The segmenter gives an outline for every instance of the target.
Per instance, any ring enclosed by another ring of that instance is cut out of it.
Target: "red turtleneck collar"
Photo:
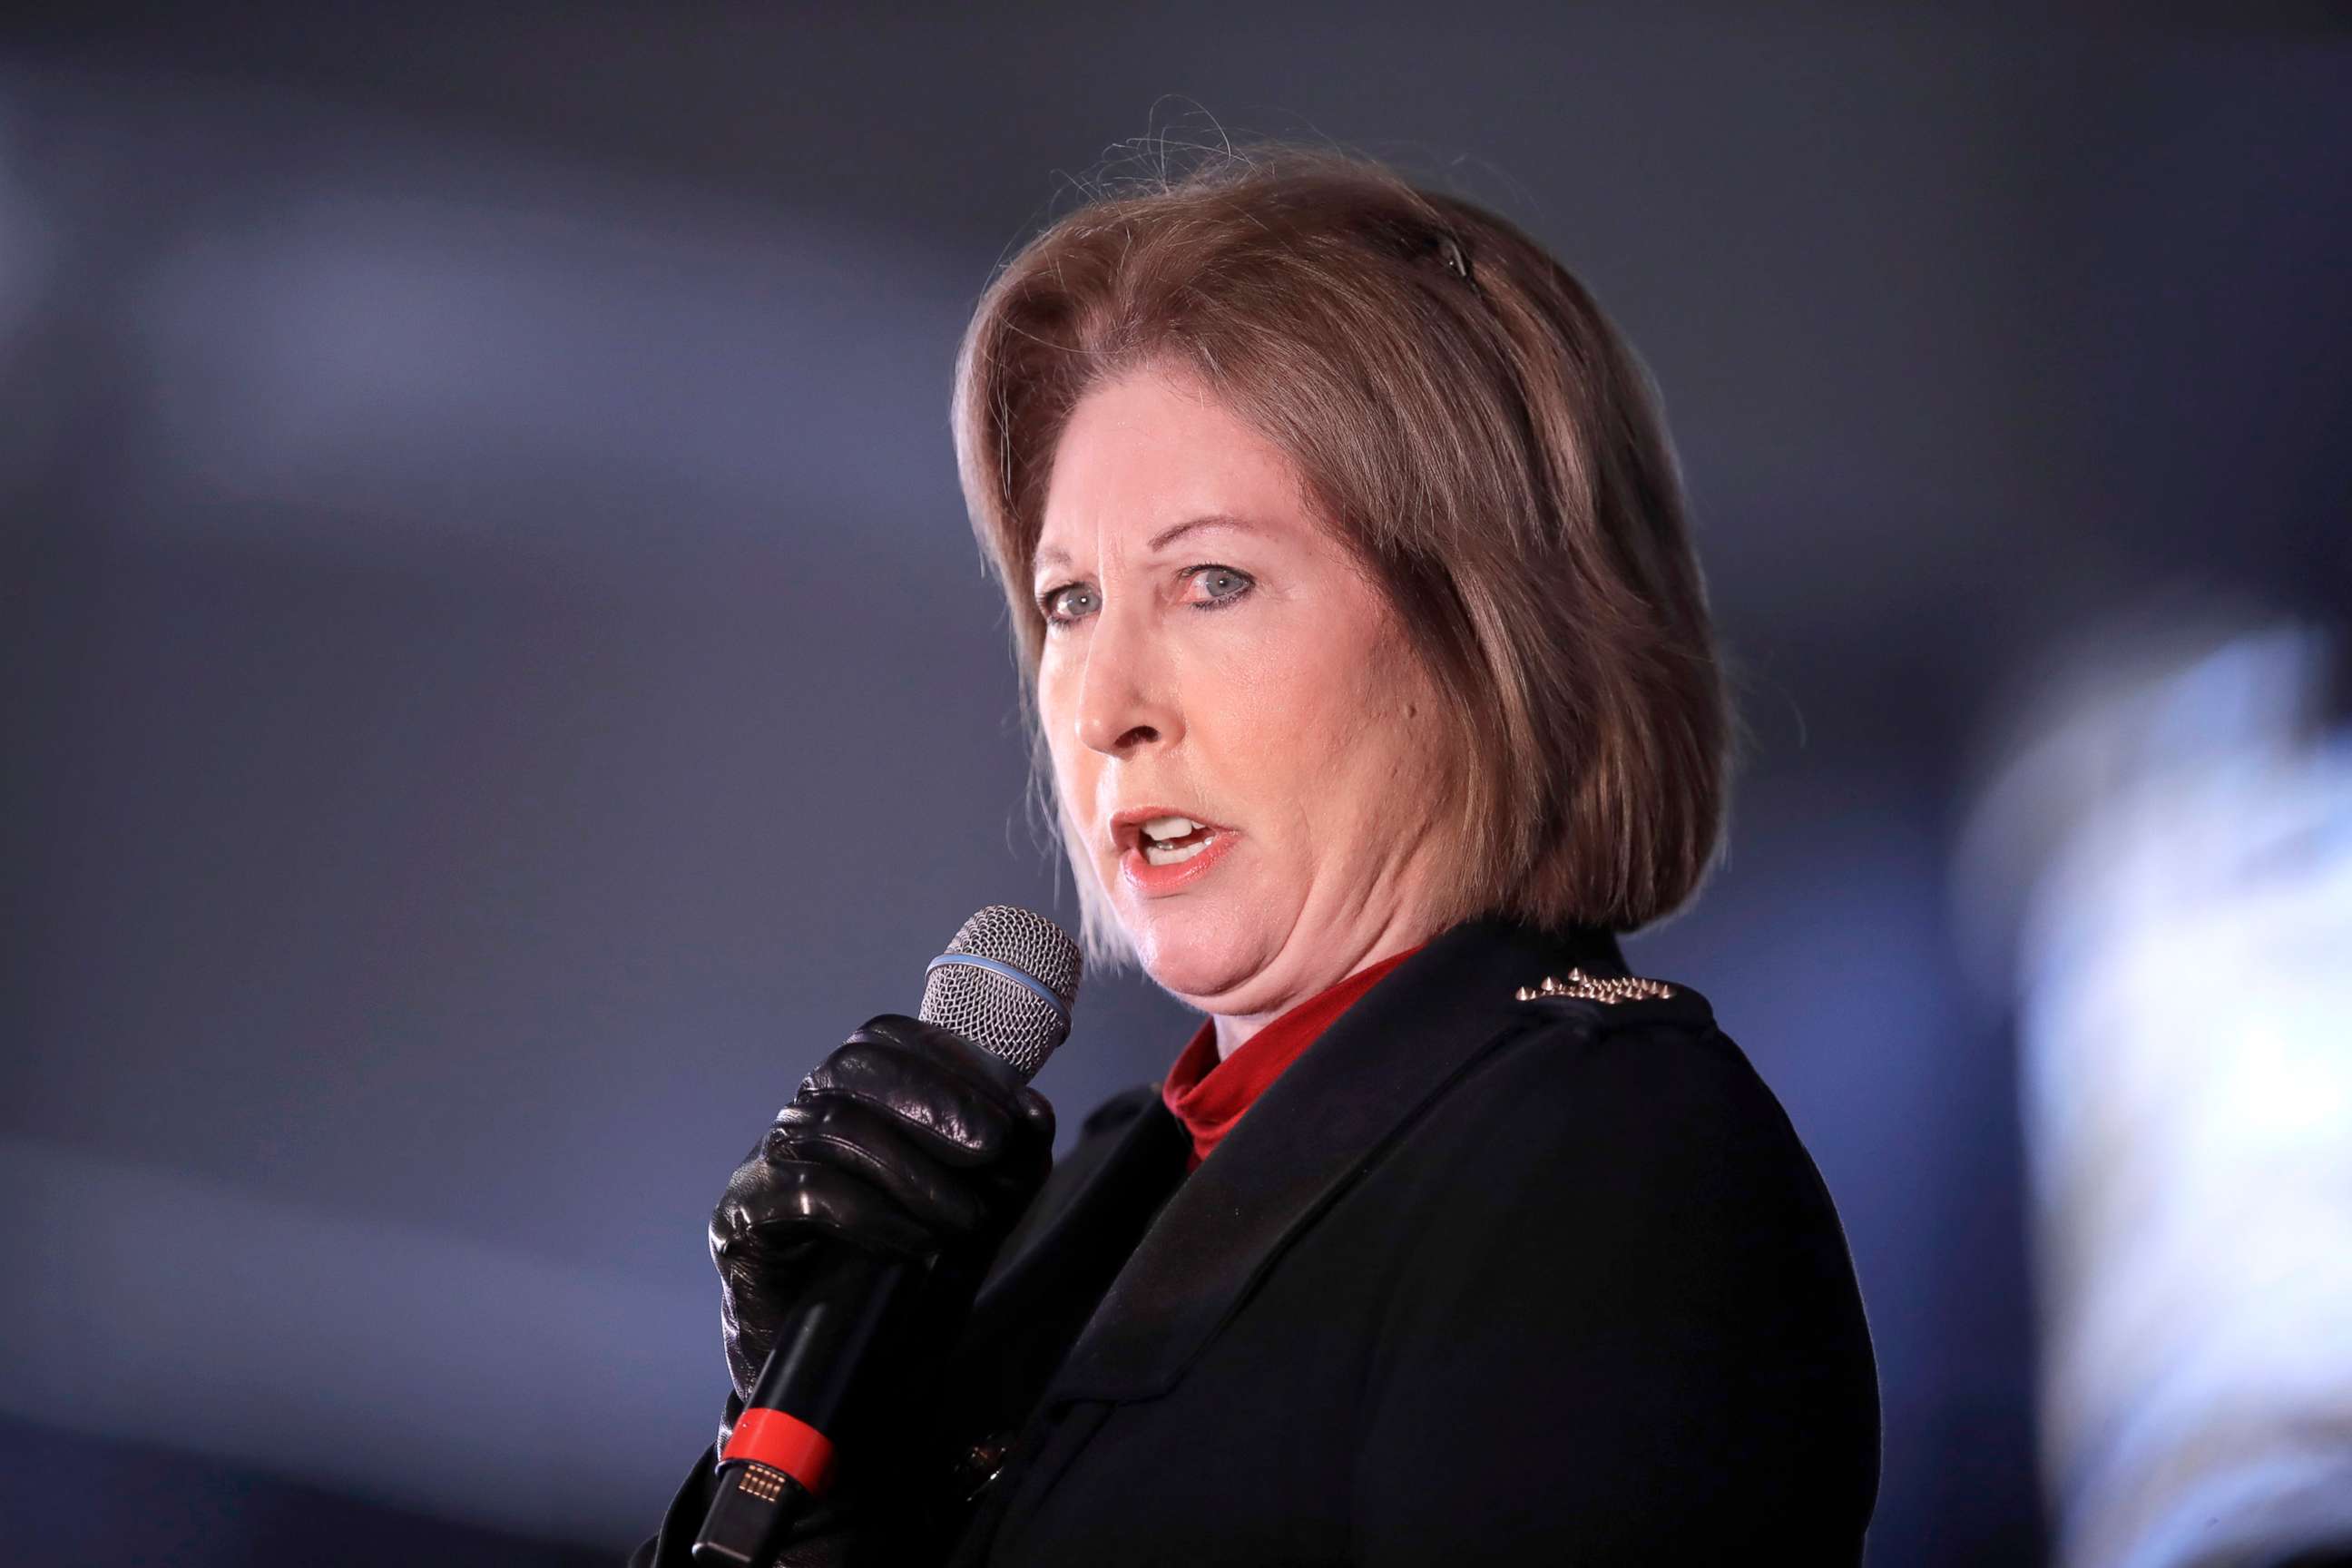
[[[1226,1058],[1218,1059],[1213,1016],[1205,1020],[1172,1065],[1161,1089],[1163,1103],[1191,1134],[1193,1146],[1187,1170],[1197,1168],[1257,1097],[1350,1005],[1392,969],[1421,948],[1417,946],[1375,963],[1276,1016]]]

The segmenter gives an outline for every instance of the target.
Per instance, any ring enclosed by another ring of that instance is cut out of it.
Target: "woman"
[[[784,1561],[985,1563],[1622,1562],[1858,1561],[1878,1475],[1876,1379],[1860,1300],[1833,1205],[1777,1102],[1687,985],[1628,977],[1614,939],[1685,904],[1715,858],[1726,796],[1727,709],[1671,451],[1637,363],[1579,284],[1525,235],[1486,211],[1336,153],[1276,149],[1234,155],[1170,184],[1101,196],[1034,239],[987,289],[961,353],[953,408],[959,462],[975,528],[1012,605],[1020,663],[1094,962],[1130,959],[1208,1017],[1161,1082],[1114,1098],[1048,1173],[1052,1110],[972,1071],[961,1043],[904,1017],[877,1018],[819,1067],[730,1184],[711,1225],[737,1394],[755,1373],[813,1237],[841,1237],[928,1264],[923,1318],[902,1330],[835,1494]],[[710,1494],[706,1454],[641,1562],[680,1563]]]

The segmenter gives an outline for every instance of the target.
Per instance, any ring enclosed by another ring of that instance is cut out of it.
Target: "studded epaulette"
[[[1565,980],[1547,974],[1537,987],[1521,986],[1515,992],[1515,1000],[1525,1001],[1559,997],[1579,999],[1612,1005],[1638,1000],[1663,1000],[1675,995],[1675,987],[1664,982],[1639,976],[1611,977],[1588,975],[1580,968],[1570,968]]]

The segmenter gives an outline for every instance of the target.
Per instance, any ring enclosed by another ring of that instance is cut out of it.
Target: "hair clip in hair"
[[[1465,282],[1471,281],[1466,255],[1458,239],[1451,234],[1441,234],[1434,239],[1441,259],[1447,269]]]

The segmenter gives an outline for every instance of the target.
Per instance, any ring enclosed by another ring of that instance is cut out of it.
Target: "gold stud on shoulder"
[[[1570,968],[1566,981],[1547,974],[1538,986],[1517,988],[1516,1000],[1526,1001],[1554,997],[1567,997],[1612,1005],[1634,1000],[1670,998],[1675,993],[1673,986],[1664,982],[1638,976],[1603,977],[1587,975],[1579,968]]]

